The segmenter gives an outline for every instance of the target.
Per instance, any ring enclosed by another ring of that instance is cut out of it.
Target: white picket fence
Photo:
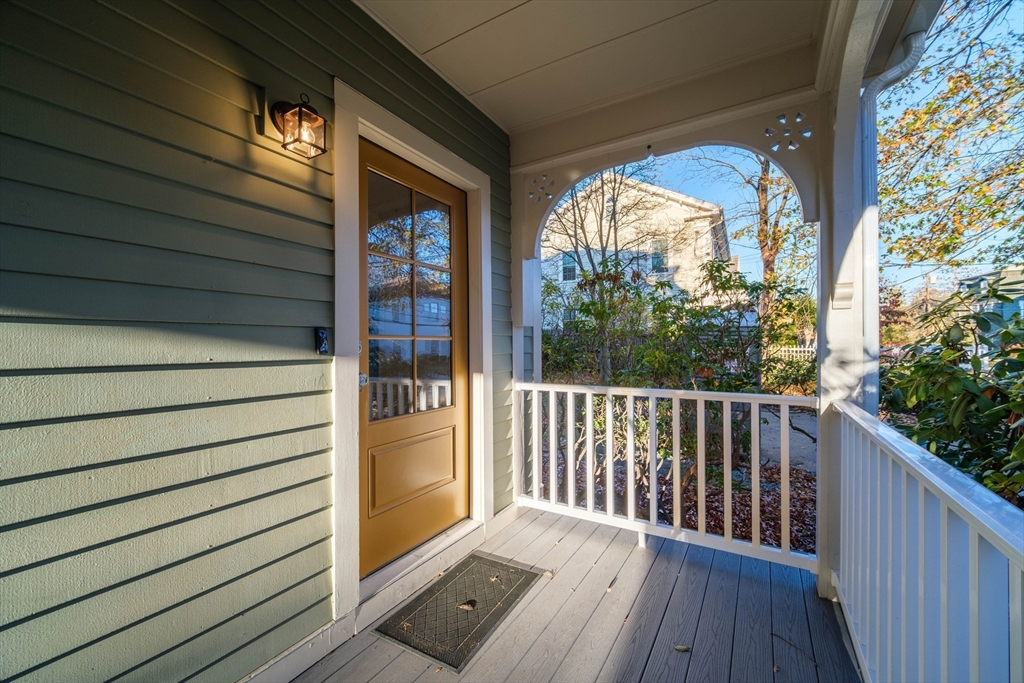
[[[817,397],[804,397],[526,383],[517,383],[516,471],[523,475],[517,483],[519,505],[552,511],[656,536],[660,536],[817,571],[817,556],[790,548],[790,407],[817,408]],[[749,457],[750,497],[750,539],[735,538],[733,531],[733,439],[749,430],[749,453],[761,453],[762,407],[777,407],[779,430],[777,461],[780,468],[780,544],[771,546],[761,541],[761,501],[762,481],[760,457]],[[708,532],[708,464],[721,465],[722,534]],[[695,502],[697,522],[692,529],[685,526],[681,470],[684,463],[695,470]],[[659,504],[659,486],[672,485],[671,511]],[[625,495],[616,501],[615,474],[625,478]],[[691,447],[683,448],[683,412],[692,436]],[[577,499],[577,476],[585,471],[586,482],[581,501]],[[638,496],[647,497],[646,515],[638,512]],[[743,428],[736,429],[735,425],[740,414],[747,414]],[[594,473],[603,468],[603,480],[598,483]],[[652,404],[657,417],[649,430]],[[596,495],[596,486],[603,486],[603,500]],[[559,475],[559,459],[565,471]],[[609,467],[607,454],[614,454]]]
[[[815,347],[769,347],[766,351],[765,355],[771,357],[787,360],[816,359],[817,351]]]
[[[970,681],[990,683],[1024,680],[1024,513],[998,500],[995,495],[851,403],[842,401],[832,404],[841,416],[841,563],[834,579],[862,669],[871,681]]]
[[[417,382],[410,378],[382,378],[369,381],[371,419],[378,419],[411,413],[415,405],[415,411],[423,411],[452,404],[451,380],[421,380]]]

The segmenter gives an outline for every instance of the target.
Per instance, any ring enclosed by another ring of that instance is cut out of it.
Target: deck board
[[[801,576],[803,582],[805,603],[814,657],[818,665],[817,671],[820,683],[857,683],[861,680],[854,662],[849,655],[843,641],[843,634],[833,602],[818,597],[815,577],[804,571]]]
[[[663,546],[626,619],[597,679],[612,681],[634,682],[640,680],[666,609],[688,546],[680,543],[670,543]]]
[[[811,642],[799,570],[772,563],[771,570],[773,654],[775,663],[775,683],[806,683],[818,680]]]
[[[589,621],[606,590],[608,585],[628,558],[631,548],[629,544],[623,541],[623,536],[635,536],[634,532],[620,530],[606,547],[558,613],[558,618],[549,623],[526,654],[505,679],[510,682],[525,681],[550,680],[562,662],[564,655],[572,646],[585,625]]]
[[[657,638],[650,654],[642,680],[646,683],[651,682],[674,683],[685,680],[692,652],[678,652],[676,646],[693,647],[714,553],[711,549],[690,545],[679,573]]]
[[[668,542],[658,539],[641,549],[630,537],[631,551],[624,565],[605,589],[597,608],[571,647],[551,680],[570,683],[583,683],[595,681],[642,586],[650,573],[661,550]]]
[[[741,559],[741,569],[736,614],[736,625],[733,642],[731,680],[735,683],[771,683],[773,679],[773,660],[771,626],[771,595],[770,564],[764,561],[746,557]]]
[[[734,554],[716,551],[713,560],[685,681],[719,683],[730,680],[731,656],[735,624],[741,557]]]
[[[528,511],[480,547],[481,551],[529,565],[540,571],[554,571],[537,582],[508,615],[459,675],[376,635],[371,629],[364,630],[295,679],[296,683],[339,683],[345,681],[452,683],[464,681],[502,681],[532,683],[615,681],[789,681],[854,682],[858,679],[831,602],[817,598],[814,577],[808,572],[674,541],[652,538],[645,549],[637,546],[637,534],[548,512]],[[692,648],[688,653],[675,650],[677,644]]]

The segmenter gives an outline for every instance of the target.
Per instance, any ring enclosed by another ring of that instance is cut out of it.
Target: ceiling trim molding
[[[819,94],[812,85],[794,90],[743,103],[662,126],[608,140],[513,166],[510,171],[514,174],[527,174],[592,158],[596,155],[610,153],[643,145],[649,145],[757,114],[774,114],[778,110],[793,107],[817,100]]]

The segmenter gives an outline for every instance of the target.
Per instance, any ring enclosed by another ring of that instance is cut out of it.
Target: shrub
[[[901,354],[883,365],[881,379],[882,407],[893,413],[914,416],[910,424],[894,424],[895,428],[940,458],[964,472],[1018,507],[1024,507],[1024,324],[1018,312],[1007,318],[991,309],[991,304],[1013,301],[1004,293],[1007,287],[1021,283],[996,283],[985,294],[976,289],[955,293],[919,319],[923,328],[935,331],[902,348]]]

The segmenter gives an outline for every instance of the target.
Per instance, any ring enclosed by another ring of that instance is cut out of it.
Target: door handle
[[[361,393],[362,388],[368,384],[368,376],[364,373],[360,372],[358,376],[358,385]]]

